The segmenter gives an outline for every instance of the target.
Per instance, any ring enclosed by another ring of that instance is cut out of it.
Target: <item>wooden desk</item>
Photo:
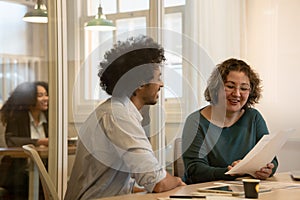
[[[0,156],[10,156],[14,158],[24,158],[28,157],[25,153],[21,147],[3,147],[5,148],[0,148]]]
[[[22,147],[7,147],[5,148],[0,148],[0,156],[10,156],[14,158],[28,158],[29,156],[23,151]],[[39,154],[42,158],[47,158],[48,156],[48,147],[36,147],[36,149]],[[76,146],[68,146],[68,154],[71,155],[75,154],[76,152]]]
[[[36,199],[38,200],[39,184],[39,174],[38,169],[34,162],[30,162],[29,169],[29,198],[27,199]],[[22,147],[7,147],[5,148],[0,148],[0,156],[9,156],[13,158],[29,158],[29,156],[24,152]],[[48,156],[48,147],[36,147],[37,152],[38,152],[42,159],[43,158],[47,158]],[[76,152],[76,146],[74,145],[70,145],[72,146],[68,146],[68,154],[73,156]]]
[[[206,182],[208,183],[204,183],[184,186],[179,187],[167,192],[161,193],[135,194],[131,194],[119,196],[105,198],[101,198],[101,200],[121,200],[119,199],[126,200],[156,200],[160,197],[168,197],[172,194],[184,194],[189,195],[193,192],[197,191],[197,188],[209,186],[213,185],[213,182]],[[300,188],[295,188],[291,189],[274,189],[270,192],[260,193],[259,195],[259,199],[266,200],[299,200],[300,198]],[[273,177],[268,179],[267,181],[274,181],[281,182],[296,183],[300,184],[299,180],[298,182],[292,180],[289,173],[278,173]],[[239,198],[243,198],[245,197],[241,197]]]

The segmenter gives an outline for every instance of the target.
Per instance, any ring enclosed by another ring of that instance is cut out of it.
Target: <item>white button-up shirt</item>
[[[135,180],[139,186],[144,186],[147,191],[152,192],[155,185],[166,176],[166,171],[159,164],[154,154],[150,143],[141,124],[142,116],[130,99],[126,97],[122,98],[110,98],[99,106],[96,109],[89,117],[80,129],[78,146],[76,156],[70,178],[68,184],[65,200],[88,199],[131,193]]]
[[[30,111],[29,113],[30,123],[31,139],[41,139],[46,137],[44,128],[43,123],[47,123],[47,121],[46,117],[43,112],[40,113],[39,120],[39,124],[37,125],[36,126],[32,115]]]

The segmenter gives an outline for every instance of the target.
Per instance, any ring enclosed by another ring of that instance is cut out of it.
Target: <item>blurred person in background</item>
[[[48,146],[48,83],[41,81],[34,82],[24,82],[17,86],[8,99],[3,105],[0,111],[2,124],[5,126],[5,136],[7,147],[20,147],[26,144],[32,144],[36,146]],[[12,158],[7,156],[2,159],[0,167],[1,172],[0,185],[9,192],[9,196],[13,199],[28,199],[28,187],[29,183],[28,172],[27,159],[23,158]]]

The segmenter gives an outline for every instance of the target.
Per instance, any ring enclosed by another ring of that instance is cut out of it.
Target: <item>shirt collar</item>
[[[42,111],[39,116],[39,125],[45,123],[47,123],[46,117],[44,113]],[[30,111],[28,112],[29,114],[30,121],[31,123],[34,122],[33,116],[32,115]]]
[[[123,96],[125,97],[113,97],[114,99],[120,101],[126,108],[127,106],[128,111],[134,115],[137,120],[141,122],[143,119],[143,118],[140,112],[133,103],[127,96]]]

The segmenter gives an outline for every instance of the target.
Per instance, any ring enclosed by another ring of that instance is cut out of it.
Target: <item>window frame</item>
[[[82,94],[85,86],[84,77],[77,77],[79,82],[78,87],[74,87],[75,96],[73,92],[73,113],[69,116],[74,116],[70,120],[76,123],[82,123],[99,103],[105,99],[95,100],[89,99],[85,99],[84,95],[75,95],[78,94]],[[112,14],[106,14],[106,18],[113,21],[115,24],[117,19],[126,19],[140,17],[146,17],[146,27],[151,27],[158,22],[156,22],[157,18],[154,13],[158,13],[158,6],[150,0],[149,10],[134,11],[126,12],[119,12]],[[76,41],[80,41],[80,46],[85,48],[85,32],[83,28],[85,23],[93,18],[95,16],[88,16],[87,8],[87,4],[81,1],[80,20],[80,40],[73,40]],[[165,99],[166,108],[168,108],[167,119],[172,119],[172,123],[176,122],[180,122],[180,118],[176,117],[180,112],[179,105],[178,101],[171,99]],[[184,30],[184,20],[185,4],[180,6],[168,7],[164,7],[163,13],[165,14],[176,13],[180,12],[182,17],[182,33]],[[85,58],[84,48],[80,48],[80,63],[83,63]],[[116,31],[113,31],[113,41],[116,42]],[[80,74],[80,66],[77,67],[75,74]],[[96,74],[89,74],[93,76]],[[118,0],[117,2],[117,8],[118,6]],[[181,64],[183,65],[183,61]]]

